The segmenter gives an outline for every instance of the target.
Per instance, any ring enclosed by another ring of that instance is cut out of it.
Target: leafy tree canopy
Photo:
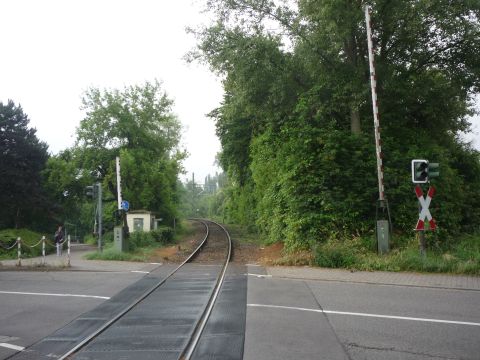
[[[34,128],[29,128],[29,119],[20,106],[9,100],[7,104],[0,102],[0,201],[2,205],[0,209],[0,228],[17,228],[27,225],[33,225],[33,227],[40,227],[49,209],[49,204],[42,188],[41,172],[44,168],[46,162],[49,157],[46,144],[38,139]]]
[[[185,153],[179,149],[180,123],[172,111],[173,103],[162,89],[160,82],[156,81],[127,87],[122,90],[103,90],[92,88],[85,92],[82,105],[87,114],[78,127],[76,145],[50,161],[47,173],[52,188],[58,188],[57,193],[63,193],[62,203],[64,207],[69,209],[69,216],[77,217],[85,213],[85,209],[79,206],[72,206],[78,198],[86,199],[83,193],[85,185],[100,181],[105,189],[104,199],[110,202],[105,211],[106,222],[111,221],[112,213],[116,206],[117,188],[115,158],[119,155],[121,160],[122,192],[123,198],[130,201],[131,209],[144,209],[156,212],[168,222],[177,214],[177,179]],[[83,219],[84,224],[90,219]],[[57,177],[58,172],[64,174]],[[68,176],[63,172],[68,170]]]
[[[254,220],[271,240],[285,240],[289,248],[310,247],[326,238],[366,232],[374,226],[376,193],[375,156],[364,4],[371,5],[385,169],[386,193],[391,205],[395,226],[407,232],[415,222],[417,207],[409,178],[409,164],[412,157],[441,162],[441,176],[437,182],[439,193],[432,210],[443,225],[443,234],[472,229],[480,222],[478,182],[480,178],[479,153],[459,140],[459,131],[469,131],[468,116],[473,113],[472,103],[480,84],[480,3],[476,1],[420,1],[300,0],[296,1],[208,0],[207,5],[217,19],[212,25],[195,31],[199,41],[197,49],[189,57],[208,63],[212,69],[223,76],[225,95],[222,105],[212,113],[222,145],[221,163],[231,179],[230,203],[226,207],[232,220],[248,223]],[[456,189],[468,189],[459,197]]]

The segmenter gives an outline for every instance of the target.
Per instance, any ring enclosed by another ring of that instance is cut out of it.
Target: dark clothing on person
[[[61,226],[59,226],[58,230],[55,232],[54,239],[56,245],[57,251],[57,256],[60,256],[62,252],[62,251],[64,236],[63,230]]]

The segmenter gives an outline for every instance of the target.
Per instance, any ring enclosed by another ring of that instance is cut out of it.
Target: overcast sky
[[[75,130],[84,115],[80,109],[82,93],[89,87],[118,88],[156,79],[163,81],[165,90],[175,102],[174,111],[184,126],[183,144],[190,154],[184,165],[190,175],[194,170],[197,179],[202,179],[209,173],[215,174],[214,160],[220,146],[215,134],[214,123],[204,115],[219,105],[222,97],[222,88],[220,82],[208,69],[197,64],[188,64],[181,58],[196,45],[194,37],[185,32],[185,27],[208,22],[200,12],[201,6],[190,0],[161,1],[147,0],[90,0],[74,1],[52,0],[2,0],[2,19],[0,23],[2,38],[0,101],[13,100],[16,104],[20,103],[31,120],[30,124],[37,129],[37,136],[48,144],[51,153],[55,154],[73,144]]]
[[[218,169],[214,166],[215,156],[220,149],[213,122],[204,115],[219,105],[222,97],[221,84],[208,69],[197,64],[189,65],[181,58],[195,46],[195,38],[185,32],[185,27],[209,22],[200,12],[202,1],[184,0],[79,0],[75,1],[55,0],[3,0],[2,5],[2,19],[0,23],[2,42],[0,89],[0,101],[11,99],[17,104],[21,104],[37,131],[37,136],[48,144],[51,153],[55,154],[73,144],[75,130],[83,116],[80,109],[82,93],[89,87],[117,88],[159,79],[164,82],[164,88],[175,103],[174,111],[184,125],[183,144],[191,156],[184,163],[189,179],[193,171],[200,182],[209,173],[214,174]],[[468,136],[480,148],[480,121],[476,117],[474,127],[475,133]]]

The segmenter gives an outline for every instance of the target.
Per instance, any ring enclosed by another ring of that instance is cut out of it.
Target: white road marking
[[[155,265],[162,265],[162,263],[150,263],[148,264]]]
[[[11,344],[5,343],[0,343],[0,346],[3,347],[11,349],[18,351],[23,351],[25,349],[24,347]]]
[[[133,273],[140,273],[147,274],[151,272],[147,271],[143,271],[135,270],[130,271]]]
[[[407,317],[390,315],[386,315],[365,313],[347,312],[327,310],[317,309],[313,309],[296,307],[280,306],[276,305],[254,304],[247,304],[248,307],[261,307],[282,309],[304,311],[322,313],[328,314],[345,315],[365,317],[392,319],[413,321],[426,322],[438,323],[451,324],[461,325],[476,326],[480,326],[480,323],[472,322],[457,321],[437,319],[425,318]]]
[[[244,275],[251,276],[252,276],[260,278],[270,278],[273,276],[271,275],[265,275],[259,274],[247,273]]]
[[[87,298],[106,299],[110,299],[110,297],[100,296],[90,295],[70,294],[49,293],[42,293],[24,292],[4,291],[0,291],[0,294],[6,294],[27,295],[48,296],[69,297],[76,297]]]
[[[261,267],[261,265],[257,264],[245,264],[248,266]]]

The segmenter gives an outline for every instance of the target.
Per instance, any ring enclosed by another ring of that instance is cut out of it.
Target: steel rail
[[[201,222],[205,226],[206,230],[206,234],[200,245],[191,253],[185,261],[181,263],[178,267],[173,270],[164,278],[148,290],[144,292],[141,296],[134,301],[123,310],[114,317],[107,322],[102,326],[79,343],[74,347],[64,354],[57,358],[60,360],[64,360],[66,359],[88,344],[107,329],[121,318],[128,312],[142,301],[154,291],[162,285],[173,275],[182,267],[194,257],[200,250],[206,242],[209,235],[209,227],[205,222],[200,220],[195,220]]]
[[[217,282],[207,305],[199,321],[196,326],[194,331],[187,346],[182,353],[179,360],[190,360],[200,339],[202,333],[207,323],[214,306],[219,294],[222,284],[223,284],[229,261],[231,257],[232,243],[230,236],[227,230],[220,224],[209,220],[212,223],[220,227],[226,235],[228,240],[228,253],[222,269],[217,279]]]

